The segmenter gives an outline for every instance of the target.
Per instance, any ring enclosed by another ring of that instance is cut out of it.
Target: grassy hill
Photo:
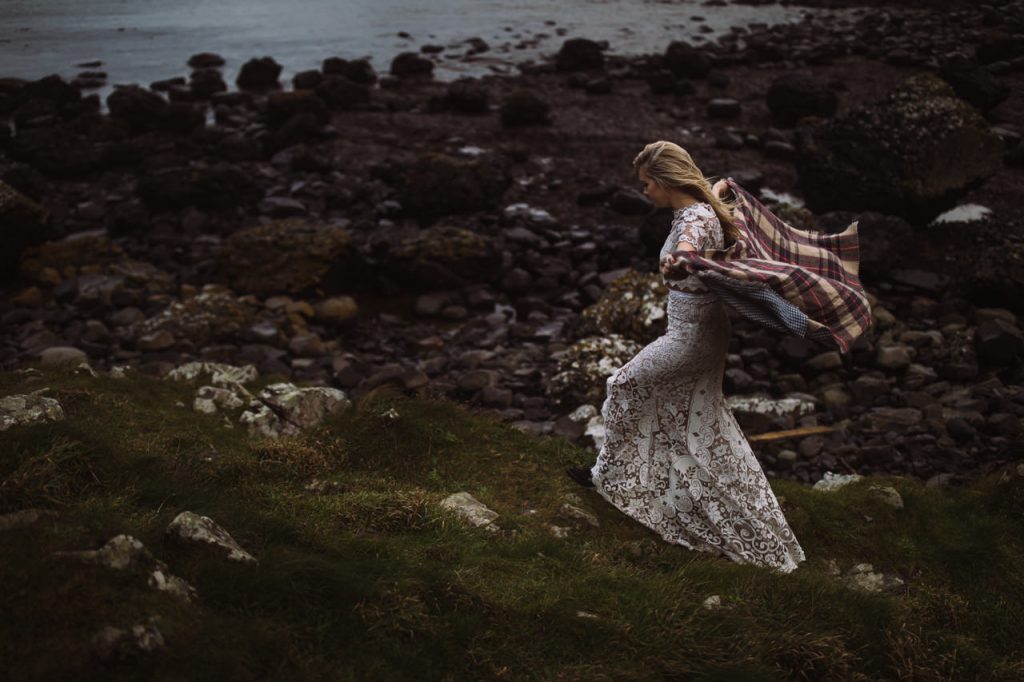
[[[522,679],[541,680],[1024,680],[1024,642],[1019,635],[1024,611],[1024,478],[1012,471],[961,488],[927,487],[905,478],[868,478],[828,494],[785,480],[770,481],[809,560],[787,575],[670,545],[568,479],[561,469],[594,457],[561,439],[533,437],[457,404],[376,392],[302,436],[269,441],[190,409],[197,385],[129,374],[124,380],[41,367],[42,376],[0,373],[0,397],[43,389],[62,404],[67,419],[0,431],[0,514],[31,508],[57,511],[33,524],[0,532],[0,664],[11,680],[402,680]],[[146,569],[87,565],[53,553],[98,548],[117,534],[133,535],[199,594],[190,602],[148,586]],[[164,529],[183,510],[211,517],[259,561],[241,565],[211,551],[165,540]],[[106,625],[129,630],[136,624],[155,625],[164,642],[149,652],[126,645],[102,659],[92,638]],[[852,589],[829,571],[832,560],[844,572],[862,561],[904,580],[901,589],[873,594]],[[439,505],[459,490],[468,492],[499,514],[497,533],[469,526]],[[560,510],[566,501],[595,513],[601,527],[575,522]],[[892,485],[904,500],[896,510],[868,489],[872,484]],[[719,595],[721,608],[703,606],[711,595]],[[315,478],[322,482],[317,493],[306,488]],[[550,526],[571,529],[560,539]]]

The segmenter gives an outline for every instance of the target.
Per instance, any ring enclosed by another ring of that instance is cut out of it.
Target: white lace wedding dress
[[[723,303],[694,276],[666,281],[669,287],[667,332],[647,346],[607,380],[607,396],[602,409],[607,437],[591,472],[597,491],[621,511],[658,533],[664,540],[697,550],[721,554],[737,562],[763,565],[782,572],[792,571],[805,557],[756,458],[726,402],[721,388],[731,325]],[[674,211],[673,226],[660,255],[677,250],[680,239],[700,249],[724,247],[724,234],[711,205],[702,202]]]

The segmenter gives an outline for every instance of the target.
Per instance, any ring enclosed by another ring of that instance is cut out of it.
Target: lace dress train
[[[665,540],[691,549],[725,555],[736,562],[762,565],[784,572],[792,571],[805,557],[752,450],[724,399],[722,384],[731,325],[722,300],[692,283],[672,288],[667,302],[668,330],[607,379],[607,396],[602,408],[606,432],[605,440],[591,473],[597,492],[621,511],[658,533]],[[683,210],[662,252],[672,251],[679,239],[700,245],[721,242],[721,230],[713,213]]]

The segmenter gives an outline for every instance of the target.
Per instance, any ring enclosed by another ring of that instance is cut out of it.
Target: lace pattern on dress
[[[719,220],[711,205],[705,202],[699,202],[674,211],[672,227],[660,252],[659,259],[678,249],[678,242],[683,241],[691,244],[699,250],[724,248],[724,233]],[[665,279],[666,286],[671,290],[694,293],[709,293],[707,287],[693,274],[680,279]]]

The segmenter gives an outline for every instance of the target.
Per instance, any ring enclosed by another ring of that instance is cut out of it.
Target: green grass
[[[0,373],[0,396],[47,387],[66,409],[66,421],[14,428],[0,434],[0,514],[34,506],[58,510],[59,517],[0,534],[0,666],[11,680],[428,680],[494,679],[567,680],[1015,680],[1024,678],[1024,654],[1019,625],[1024,606],[1024,479],[990,477],[965,488],[926,488],[907,478],[871,478],[828,494],[785,480],[770,481],[809,559],[788,576],[668,544],[562,474],[565,465],[591,461],[593,456],[561,439],[532,437],[454,403],[410,399],[382,390],[302,436],[271,442],[190,410],[194,387],[137,375],[121,381],[46,368],[42,381]],[[147,587],[144,570],[118,571],[53,557],[55,551],[97,548],[119,532],[134,535],[200,593],[191,605]],[[260,562],[241,566],[204,551],[163,541],[163,530],[184,509],[211,516]],[[127,628],[155,615],[167,646],[160,651],[101,662],[89,641],[105,625]],[[829,558],[845,569],[864,561],[907,581],[898,595],[867,595],[848,589],[824,571]],[[466,526],[438,507],[443,497],[465,489],[499,514],[500,536]],[[550,524],[568,525],[557,511],[571,493],[600,518],[600,529],[577,528],[567,540],[553,537]],[[875,483],[897,487],[906,507],[892,510],[867,489]],[[314,477],[340,483],[339,493],[313,494],[304,488]],[[701,604],[718,593],[727,608],[707,611]]]

